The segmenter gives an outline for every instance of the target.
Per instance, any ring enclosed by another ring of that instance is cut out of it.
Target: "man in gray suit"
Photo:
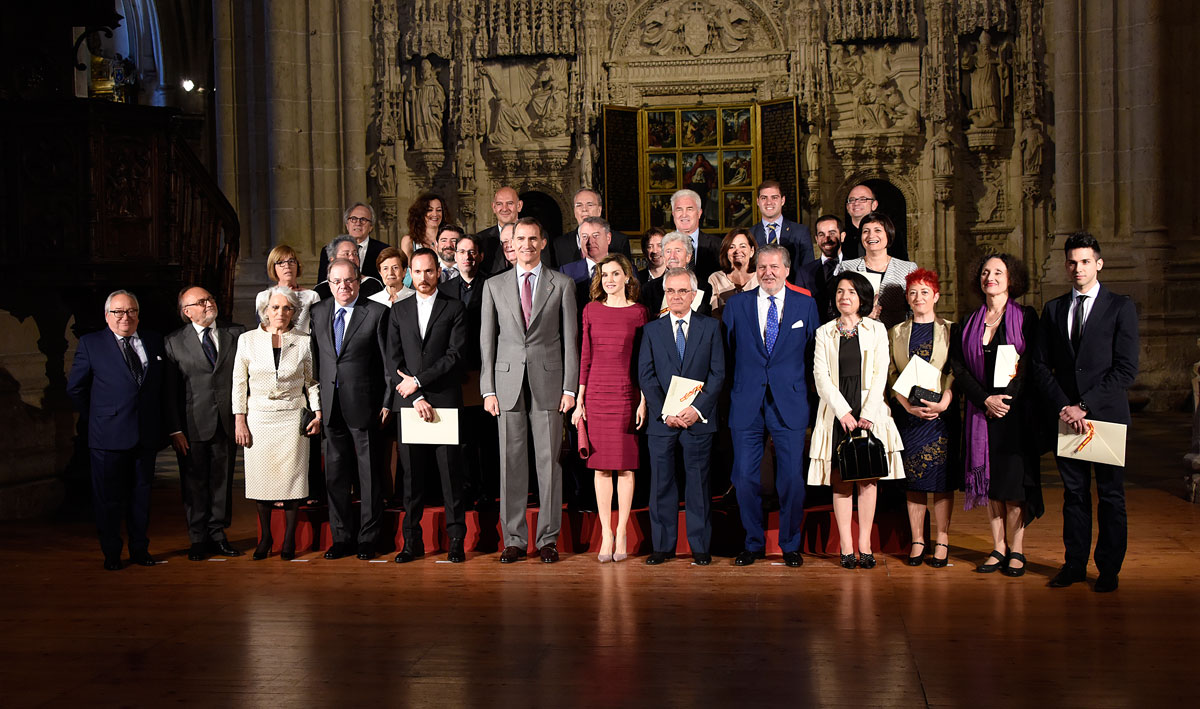
[[[190,541],[189,560],[202,561],[210,554],[237,556],[243,554],[229,544],[224,530],[231,524],[232,484],[236,451],[232,410],[232,372],[237,340],[246,329],[240,325],[217,325],[218,308],[214,297],[202,287],[189,287],[179,292],[178,303],[181,317],[187,324],[167,337],[164,342],[167,367],[164,385],[166,404],[165,416],[171,443],[177,454],[183,502]]]
[[[579,372],[575,286],[573,280],[541,263],[546,241],[539,223],[533,218],[521,218],[515,226],[512,244],[517,254],[513,270],[491,277],[484,285],[481,318],[481,392],[487,412],[499,418],[501,450],[501,506],[505,548],[500,557],[501,563],[513,563],[526,555],[528,532],[525,515],[529,473],[528,440],[532,431],[540,499],[536,543],[543,563],[559,561],[556,540],[561,524],[562,484],[558,453],[561,446],[564,414],[574,408]]]

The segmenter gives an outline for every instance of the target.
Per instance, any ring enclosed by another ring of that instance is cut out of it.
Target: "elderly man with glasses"
[[[357,251],[357,260],[362,274],[377,280],[381,277],[376,264],[378,255],[388,244],[370,237],[376,222],[376,216],[372,207],[362,202],[356,202],[345,211],[343,217],[346,231],[342,236],[353,237]],[[317,279],[318,284],[328,279],[328,264],[338,256],[334,253],[336,239],[321,251]]]

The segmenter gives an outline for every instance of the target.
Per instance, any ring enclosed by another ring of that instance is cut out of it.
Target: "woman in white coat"
[[[887,479],[903,479],[902,443],[885,399],[890,360],[888,332],[883,324],[867,317],[874,306],[873,288],[865,277],[855,272],[842,272],[834,283],[834,302],[840,316],[819,328],[815,336],[814,381],[820,400],[810,446],[809,485],[832,485],[834,514],[840,536],[841,564],[844,568],[872,568],[877,564],[870,546],[877,492],[876,481],[844,482],[832,466],[837,445],[847,435],[859,428],[869,431],[884,444],[887,455]],[[855,487],[858,491],[859,557],[855,558],[852,525]]]

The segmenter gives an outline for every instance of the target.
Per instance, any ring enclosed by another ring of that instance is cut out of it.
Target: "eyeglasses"
[[[847,204],[850,205],[858,203],[865,203],[875,201],[875,198],[871,197],[860,197],[856,198],[847,198]]]
[[[473,249],[456,249],[455,253],[465,255],[478,255],[478,251]]]
[[[665,289],[665,295],[669,296],[676,295],[680,295],[684,296],[696,292],[692,289]]]
[[[329,282],[332,287],[338,287],[343,284],[350,285],[359,280],[359,277],[350,277],[352,278],[336,279],[329,279]]]
[[[347,224],[367,224],[371,223],[372,219],[365,217],[351,216],[346,219]]]
[[[123,309],[109,310],[108,313],[118,319],[125,317],[132,318],[138,314],[139,310],[135,308],[128,309]]]
[[[211,298],[202,298],[194,302],[183,305],[183,308],[198,306],[205,307],[209,305],[215,305],[216,303],[215,299]]]
[[[298,265],[298,260],[293,258],[284,260],[280,260],[276,262],[276,266],[294,266]]]

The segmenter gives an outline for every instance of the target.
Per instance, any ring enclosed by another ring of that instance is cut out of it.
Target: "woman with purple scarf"
[[[966,400],[964,428],[965,488],[965,510],[987,504],[995,549],[975,571],[988,574],[1002,569],[1007,576],[1023,576],[1026,566],[1023,548],[1024,527],[1043,512],[1035,437],[1030,424],[1035,412],[1035,392],[1026,389],[1025,352],[1032,352],[1037,330],[1036,310],[1014,302],[1027,291],[1027,269],[1019,259],[1006,253],[981,257],[975,267],[973,284],[986,303],[967,318],[961,337],[952,342],[951,367]],[[1017,355],[1015,370],[1005,386],[995,386],[998,359],[1002,366],[1011,361],[1012,347]]]

